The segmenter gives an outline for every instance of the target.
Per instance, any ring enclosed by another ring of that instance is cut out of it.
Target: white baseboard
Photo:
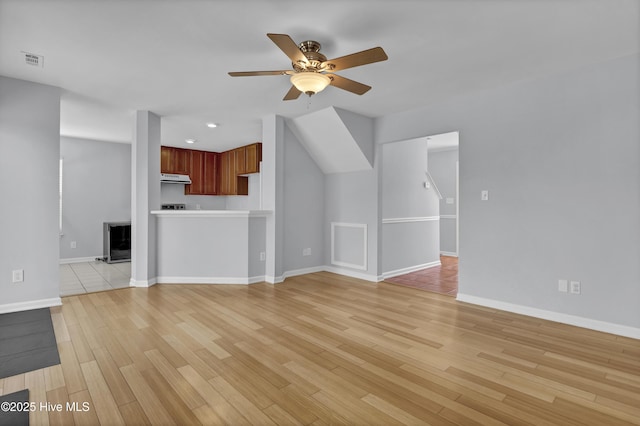
[[[265,281],[265,276],[245,277],[179,277],[165,276],[157,278],[157,284],[235,284],[246,285]]]
[[[608,333],[632,338],[636,339],[640,339],[640,328],[633,327],[612,323],[561,313],[520,305],[458,293],[456,299],[460,301],[501,310],[529,316],[584,328]]]
[[[280,283],[284,281],[284,276],[282,275],[277,277],[273,276],[265,275],[265,282],[272,284],[275,284]]]
[[[383,277],[381,276],[372,275],[356,271],[348,270],[350,269],[339,268],[334,266],[330,266],[326,265],[322,270],[329,272],[360,279],[367,281],[374,282],[379,282],[383,280]]]
[[[440,254],[440,255],[445,256],[454,257],[458,257],[458,253],[454,252],[441,251]]]
[[[440,266],[441,264],[440,260],[436,261],[427,263],[408,267],[386,272],[382,274],[383,279],[391,278],[397,276],[402,275],[424,269]]]
[[[24,311],[62,305],[61,298],[57,296],[56,298],[44,299],[22,302],[13,303],[5,304],[0,305],[0,314],[7,313]]]
[[[287,278],[302,275],[319,272],[325,271],[326,270],[324,266],[317,266],[315,267],[303,268],[284,272],[281,276],[276,277],[272,276],[265,276],[264,281],[271,284],[275,284],[283,282]]]
[[[136,287],[147,288],[152,286],[158,283],[157,278],[153,278],[149,280],[136,280],[132,278],[130,280],[130,286],[132,287]]]
[[[91,262],[95,261],[96,258],[101,258],[105,257],[101,255],[97,255],[95,256],[85,257],[71,258],[61,259],[59,260],[59,264],[69,264],[78,263]]]

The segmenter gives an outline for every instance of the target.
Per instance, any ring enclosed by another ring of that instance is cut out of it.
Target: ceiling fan
[[[229,72],[229,76],[236,77],[278,75],[290,75],[292,87],[282,100],[293,100],[298,98],[302,92],[310,96],[321,91],[329,85],[360,95],[366,93],[372,87],[347,78],[332,73],[332,72],[386,60],[389,58],[381,47],[377,47],[337,58],[329,60],[320,52],[321,45],[316,41],[310,40],[304,41],[297,45],[288,34],[266,34],[292,61],[292,70]]]

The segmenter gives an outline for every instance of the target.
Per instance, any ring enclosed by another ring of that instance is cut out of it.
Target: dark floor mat
[[[34,310],[4,314],[0,314],[0,378],[7,377],[55,365],[60,364],[59,355],[51,318],[50,310],[46,308]]]
[[[0,396],[0,426],[29,426],[29,393],[28,389],[2,396]]]

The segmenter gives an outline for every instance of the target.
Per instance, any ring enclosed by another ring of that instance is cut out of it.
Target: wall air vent
[[[39,55],[32,53],[21,51],[24,55],[25,63],[32,66],[39,67],[43,68],[44,64],[44,57],[41,55]]]

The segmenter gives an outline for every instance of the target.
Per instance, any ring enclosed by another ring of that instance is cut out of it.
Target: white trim
[[[261,210],[196,210],[156,210],[149,213],[153,214],[160,218],[201,218],[205,217],[228,218],[267,217],[271,214],[271,211]]]
[[[331,222],[331,264],[333,265],[346,267],[366,271],[367,269],[368,251],[367,234],[368,236],[367,228],[367,224],[357,223],[353,223]],[[335,227],[344,227],[359,228],[363,230],[363,263],[362,265],[339,261],[335,259]]]
[[[385,272],[384,271],[382,275],[383,279],[391,278],[397,276],[402,275],[420,270],[434,267],[441,266],[441,262],[439,260],[437,261],[412,266],[391,271]]]
[[[0,305],[0,314],[6,313],[17,312],[50,307],[55,306],[61,306],[62,302],[60,297],[53,298],[36,300],[22,302],[12,303]]]
[[[291,277],[303,275],[313,273],[325,271],[325,268],[322,266],[318,266],[314,267],[311,267],[287,271],[282,275],[283,279],[285,279]]]
[[[561,323],[632,338],[636,339],[640,339],[640,328],[633,327],[612,323],[556,312],[520,305],[458,293],[456,299],[459,301],[492,308]]]
[[[445,256],[454,257],[458,257],[458,254],[454,252],[441,251],[440,254],[440,255]]]
[[[275,284],[284,282],[286,278],[324,271],[326,270],[324,266],[315,266],[317,267],[312,267],[293,270],[284,272],[281,276],[276,277],[270,276],[265,276],[264,281],[271,284]]]
[[[373,282],[379,282],[383,280],[382,276],[377,276],[359,272],[336,267],[328,265],[324,267],[324,271],[346,276],[363,280]]]
[[[265,276],[245,277],[185,277],[165,276],[157,277],[157,284],[216,284],[214,285],[223,284],[228,284],[245,285],[257,283],[265,281]]]
[[[104,256],[98,255],[94,256],[85,257],[71,258],[60,259],[58,264],[70,264],[79,263],[92,262],[96,260],[96,258],[100,258],[100,259],[104,258]]]
[[[459,220],[460,212],[460,181],[459,177],[460,173],[460,169],[459,160],[457,160],[456,163],[456,204],[455,202],[456,210],[456,256],[457,258],[460,248],[459,242],[460,234]],[[459,132],[458,134],[458,145],[459,143]]]
[[[457,219],[457,215],[440,215],[440,219]]]
[[[432,221],[439,221],[442,216],[428,216],[426,217],[408,217],[394,218],[390,218],[382,219],[382,224],[403,223],[419,222]]]
[[[136,280],[132,278],[131,278],[129,283],[130,287],[140,287],[145,288],[153,286],[153,285],[157,284],[157,278],[155,278],[148,280]]]
[[[444,198],[443,197],[436,184],[433,178],[429,172],[427,171],[425,171],[427,178],[430,182],[439,200],[441,200]]]
[[[265,282],[272,284],[282,283],[284,280],[284,276],[282,275],[277,277],[273,276],[269,276],[265,275]]]

